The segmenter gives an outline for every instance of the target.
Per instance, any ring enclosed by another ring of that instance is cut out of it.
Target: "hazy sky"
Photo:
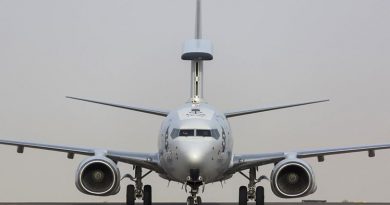
[[[96,147],[133,151],[154,152],[157,148],[157,138],[161,117],[69,100],[63,97],[69,95],[119,103],[172,109],[188,100],[190,87],[190,64],[180,60],[182,41],[193,37],[195,0],[171,0],[167,1],[133,0],[104,1],[96,0],[0,0],[0,138]],[[203,35],[214,42],[214,61],[205,63],[205,97],[209,103],[222,110],[292,103],[329,98],[332,102],[235,118],[231,122],[235,142],[234,153],[289,151],[312,148],[384,143],[390,143],[390,0],[305,0],[265,1],[203,0]],[[0,201],[125,201],[125,180],[121,191],[117,196],[97,197],[81,194],[74,185],[75,169],[84,157],[78,156],[73,160],[67,160],[66,154],[27,149],[24,155],[16,154],[16,147],[0,146]],[[351,200],[358,201],[390,201],[389,189],[390,151],[377,151],[377,157],[370,159],[363,153],[326,157],[325,163],[319,163],[314,159],[308,160],[316,173],[318,189],[316,193],[303,199],[325,199],[331,201]],[[219,183],[206,186],[206,191],[202,196],[204,201],[238,201],[238,187],[249,183],[238,173],[222,187]],[[154,173],[143,182],[153,185],[153,200],[158,201],[185,201],[187,195],[176,182],[169,184]],[[268,183],[264,182],[267,201],[297,201],[280,199],[274,196]],[[132,166],[120,164],[122,175],[128,172]],[[272,166],[259,168],[268,177]]]

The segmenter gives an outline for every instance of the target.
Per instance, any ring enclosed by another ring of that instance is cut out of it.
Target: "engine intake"
[[[271,174],[271,187],[273,192],[278,196],[282,198],[294,198],[306,196],[315,192],[316,188],[315,177],[311,167],[307,163],[302,160],[296,159],[287,159],[278,163],[274,168]]]
[[[79,164],[76,174],[76,186],[81,192],[86,194],[102,196],[113,195],[118,193],[120,189],[120,174],[119,169],[115,163],[110,159],[105,157],[97,156],[88,158]]]

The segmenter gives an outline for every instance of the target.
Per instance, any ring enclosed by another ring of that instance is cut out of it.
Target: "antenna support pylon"
[[[203,61],[208,61],[213,59],[212,50],[212,44],[210,40],[202,39],[201,8],[201,0],[196,0],[196,7],[195,30],[195,39],[188,40],[184,43],[183,48],[182,60],[187,60],[191,61],[191,89],[190,98],[193,103],[198,103],[202,101],[204,96],[203,97],[204,82]]]

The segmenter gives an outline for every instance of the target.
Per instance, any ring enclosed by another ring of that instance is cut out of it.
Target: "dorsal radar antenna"
[[[201,0],[196,0],[196,7],[195,30],[195,38],[190,40],[185,41],[183,48],[182,60],[186,60],[191,61],[191,82],[190,99],[192,103],[196,104],[202,102],[204,97],[203,94],[204,86],[203,61],[213,60],[212,49],[212,44],[210,40],[202,39],[201,8]]]

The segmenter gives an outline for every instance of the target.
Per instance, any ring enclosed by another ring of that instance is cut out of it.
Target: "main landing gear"
[[[239,205],[247,205],[248,203],[248,199],[257,201],[256,202],[256,205],[264,205],[264,188],[261,186],[256,187],[254,198],[250,198],[250,196],[248,190],[246,186],[241,186],[239,189]]]
[[[256,205],[264,205],[264,187],[260,186],[256,187],[257,183],[264,179],[268,179],[267,177],[263,176],[262,176],[257,179],[256,178],[256,168],[250,168],[249,171],[249,177],[243,173],[241,172],[239,173],[249,180],[249,182],[248,187],[242,185],[239,189],[239,205],[246,205],[248,204],[248,200],[254,200],[256,201]]]
[[[143,186],[142,179],[146,176],[152,172],[152,171],[147,172],[146,174],[142,175],[142,168],[138,166],[135,166],[135,177],[134,177],[129,174],[127,174],[121,179],[125,178],[129,178],[131,181],[135,182],[135,185],[131,185],[133,184],[127,186],[126,195],[126,205],[135,205],[135,200],[138,199],[142,199],[144,205],[152,205],[152,186],[148,185]]]

